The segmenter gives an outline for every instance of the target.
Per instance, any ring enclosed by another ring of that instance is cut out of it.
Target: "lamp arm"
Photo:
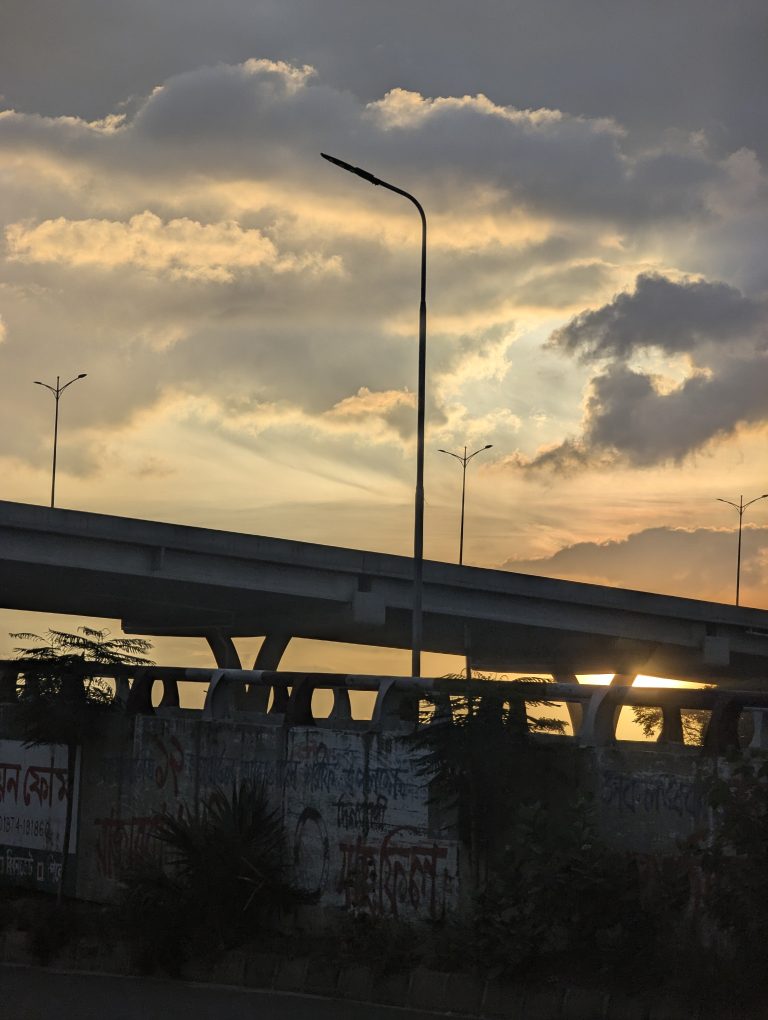
[[[768,494],[760,495],[760,496],[756,497],[744,505],[743,510],[750,506],[754,503],[766,498]]]

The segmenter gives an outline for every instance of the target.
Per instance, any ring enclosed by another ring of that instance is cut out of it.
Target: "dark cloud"
[[[737,289],[724,283],[686,280],[678,283],[659,274],[642,274],[637,278],[634,292],[619,294],[609,303],[596,310],[587,310],[553,333],[549,341],[551,345],[587,359],[627,357],[644,349],[655,348],[670,354],[692,351],[706,341],[734,341],[750,335],[767,318],[765,305],[746,297]]]
[[[503,565],[505,570],[616,586],[693,598],[732,601],[734,597],[736,560],[736,532],[727,530],[706,528],[691,530],[657,526],[633,533],[622,539],[599,542],[581,542],[563,547],[551,556],[534,559],[509,559]],[[750,525],[743,530],[741,582],[743,605],[766,605],[766,588],[768,584],[768,526]]]
[[[527,467],[571,471],[586,466],[619,463],[645,467],[669,461],[679,462],[717,439],[732,435],[740,426],[768,424],[768,345],[765,328],[768,319],[765,302],[745,296],[727,284],[692,281],[675,282],[658,275],[640,275],[633,293],[617,295],[608,305],[582,313],[551,335],[549,345],[587,360],[605,359],[608,365],[590,380],[580,434],[538,454]],[[650,350],[669,355],[686,354],[690,360],[690,372],[682,382],[670,386],[656,374],[629,364],[632,357]]]
[[[331,151],[419,191],[432,211],[457,214],[477,209],[479,194],[486,213],[501,217],[526,209],[543,215],[604,220],[624,224],[706,216],[709,191],[727,182],[727,166],[698,147],[683,155],[663,149],[633,155],[620,125],[608,120],[500,105],[482,95],[431,99],[397,89],[368,106],[297,67],[258,59],[235,65],[204,67],[173,76],[149,94],[119,129],[109,131],[70,119],[7,115],[0,121],[0,145],[40,149],[76,170],[88,165],[94,174],[109,172],[164,182],[199,178],[277,180],[315,188],[318,195],[345,195],[351,182],[319,163],[319,150]]]
[[[765,146],[765,120],[761,103],[766,91],[765,37],[767,17],[764,0],[734,0],[726,5],[687,0],[662,7],[621,0],[608,5],[600,0],[520,0],[512,5],[493,0],[444,0],[415,4],[407,0],[391,0],[385,5],[361,4],[356,0],[222,0],[214,6],[207,0],[131,0],[68,0],[66,6],[54,0],[5,0],[0,15],[0,61],[7,101],[27,111],[102,117],[127,97],[145,94],[170,76],[202,64],[237,63],[256,53],[318,67],[323,79],[369,102],[396,85],[431,95],[489,94],[504,103],[522,107],[548,106],[587,116],[613,116],[638,134],[653,138],[669,125],[688,131],[708,130],[731,148]]]
[[[29,166],[0,196],[7,223],[1,309],[8,331],[0,357],[15,360],[20,379],[32,375],[53,344],[106,381],[78,413],[99,429],[122,424],[175,388],[225,403],[289,403],[305,415],[321,415],[362,388],[393,393],[413,385],[418,228],[410,206],[323,163],[318,151],[328,148],[416,191],[428,204],[432,232],[429,269],[431,421],[444,424],[450,413],[435,394],[446,376],[502,380],[509,367],[504,346],[521,305],[558,313],[626,278],[625,261],[643,265],[643,237],[653,236],[652,249],[713,221],[713,201],[740,184],[733,165],[698,140],[662,137],[650,148],[611,118],[496,104],[496,96],[449,95],[435,98],[396,88],[367,102],[300,65],[250,59],[180,70],[130,104],[123,119],[100,124],[23,113],[0,116],[0,154]],[[765,416],[765,356],[755,336],[761,305],[725,283],[678,282],[646,273],[633,292],[580,316],[553,335],[555,349],[608,361],[591,382],[582,434],[533,461],[562,467],[620,458],[639,466],[682,457],[714,438]],[[662,388],[647,367],[625,364],[637,351],[690,354],[694,372],[678,389]],[[526,403],[532,371],[515,373],[515,401]],[[408,434],[408,411],[400,406],[387,419],[399,435]],[[480,415],[502,406],[477,388],[471,394]],[[735,168],[746,178],[759,179],[760,165],[751,157]],[[27,457],[30,441],[14,438],[9,453]],[[1,413],[10,429],[20,413],[10,403]]]

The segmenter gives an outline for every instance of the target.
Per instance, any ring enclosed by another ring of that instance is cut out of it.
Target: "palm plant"
[[[278,811],[271,808],[262,789],[243,781],[228,794],[217,787],[203,802],[202,812],[184,808],[178,816],[166,811],[157,821],[153,835],[160,845],[162,861],[140,860],[126,876],[126,894],[124,902],[130,928],[143,942],[150,941],[151,954],[169,964],[168,947],[154,941],[151,931],[170,932],[177,954],[192,942],[232,947],[254,933],[273,915],[304,898],[290,883],[284,832]]]
[[[62,844],[62,864],[57,891],[57,905],[62,902],[70,846],[77,749],[97,731],[104,713],[113,708],[112,689],[102,677],[84,674],[83,663],[148,665],[152,662],[145,655],[152,643],[140,638],[110,638],[107,630],[79,627],[77,634],[50,629],[42,636],[32,633],[11,633],[12,638],[33,643],[13,648],[25,680],[19,692],[18,712],[26,746],[65,744],[67,748],[67,792],[65,826]]]

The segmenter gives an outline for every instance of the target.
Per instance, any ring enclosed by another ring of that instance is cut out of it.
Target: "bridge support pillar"
[[[217,666],[222,669],[238,669],[242,668],[241,660],[230,635],[224,634],[220,631],[209,631],[205,636],[213,655]]]
[[[16,701],[16,697],[18,670],[11,668],[4,668],[0,670],[0,703],[8,703]]]

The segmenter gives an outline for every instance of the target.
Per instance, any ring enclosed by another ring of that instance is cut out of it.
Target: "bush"
[[[263,932],[283,911],[303,898],[288,882],[283,828],[276,812],[271,810],[262,791],[243,782],[228,795],[218,788],[207,799],[199,816],[186,808],[178,818],[168,813],[162,815],[154,833],[158,854],[139,861],[126,876],[121,915],[133,946],[137,965],[146,972],[157,962],[173,973],[192,954],[233,947]]]

